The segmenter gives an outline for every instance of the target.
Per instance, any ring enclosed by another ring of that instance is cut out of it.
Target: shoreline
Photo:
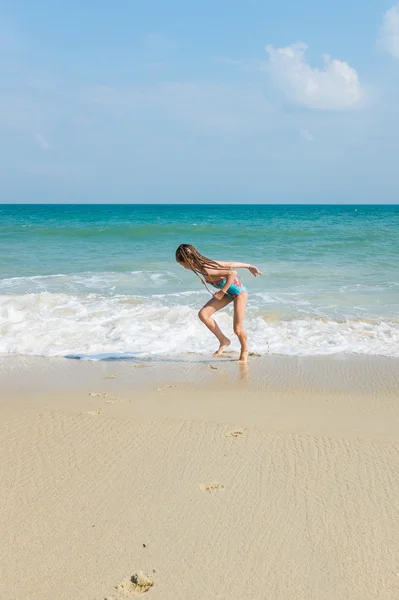
[[[351,354],[338,354],[314,356],[291,356],[275,354],[266,355],[250,354],[247,364],[237,363],[238,353],[231,351],[216,359],[209,355],[190,353],[181,355],[139,359],[122,357],[87,360],[76,357],[53,357],[19,356],[0,357],[0,373],[3,385],[7,387],[18,385],[24,386],[28,377],[36,377],[38,382],[49,385],[51,377],[64,377],[63,383],[73,385],[69,375],[78,377],[77,384],[88,382],[91,377],[112,375],[114,371],[126,385],[133,383],[142,385],[153,382],[154,372],[156,381],[167,382],[172,377],[176,382],[199,386],[216,383],[209,376],[211,371],[218,371],[234,378],[233,385],[240,379],[250,389],[259,389],[267,387],[282,388],[324,389],[328,388],[333,390],[393,392],[399,387],[399,357],[374,356]],[[20,373],[24,375],[25,381],[19,378]],[[151,368],[151,377],[147,377],[149,368]]]
[[[3,465],[4,507],[1,512],[3,537],[0,543],[0,596],[12,600],[120,600],[137,597],[130,577],[143,571],[153,584],[145,595],[150,600],[189,600],[242,598],[284,600],[390,600],[399,594],[399,574],[397,500],[399,496],[399,360],[379,357],[251,357],[246,370],[230,360],[194,357],[137,363],[124,360],[91,362],[56,358],[12,357],[0,360],[2,391],[0,398],[0,453]]]

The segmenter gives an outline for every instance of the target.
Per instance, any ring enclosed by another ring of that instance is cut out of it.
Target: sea
[[[399,356],[399,206],[341,205],[43,205],[0,205],[0,355],[61,356],[95,360],[125,358],[140,360],[209,354],[216,349],[217,341],[198,319],[198,311],[211,296],[193,273],[186,271],[175,262],[175,248],[182,243],[192,243],[204,254],[216,260],[253,263],[264,275],[255,279],[246,269],[238,273],[249,291],[246,325],[251,352],[301,356],[350,354]],[[229,307],[215,316],[226,335],[232,336],[233,308]],[[239,350],[234,336],[233,349]]]

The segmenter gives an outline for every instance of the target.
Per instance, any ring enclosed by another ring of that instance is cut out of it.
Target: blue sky
[[[398,203],[399,191],[397,170],[399,151],[399,4],[374,0],[337,0],[333,2],[242,0],[163,1],[159,0],[72,0],[0,1],[0,202],[269,202],[274,203],[345,202]]]

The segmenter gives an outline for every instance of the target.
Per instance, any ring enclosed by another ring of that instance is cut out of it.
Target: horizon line
[[[236,202],[232,203],[175,203],[153,202],[149,203],[135,202],[121,202],[117,203],[103,202],[28,202],[0,202],[0,206],[178,206],[183,207],[192,206],[208,206],[206,207],[238,206],[242,207],[249,206],[315,206],[321,207],[326,206],[378,206],[399,206],[399,202],[393,203],[312,203],[240,203]]]

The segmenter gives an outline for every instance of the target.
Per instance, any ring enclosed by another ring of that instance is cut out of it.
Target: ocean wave
[[[175,273],[168,271],[135,270],[137,271],[109,272],[89,272],[74,274],[62,274],[40,275],[6,278],[0,279],[0,294],[15,294],[49,292],[53,293],[74,292],[86,293],[90,291],[102,293],[132,293],[132,290],[147,290],[153,288],[154,292],[164,285],[176,285],[182,281]]]
[[[215,349],[215,339],[199,321],[197,317],[198,307],[190,304],[190,297],[186,295],[180,298],[180,304],[171,304],[166,297],[143,298],[131,296],[106,297],[95,293],[78,295],[42,292],[33,294],[0,295],[0,355],[77,356],[96,358],[103,356],[150,356],[171,355],[192,352],[208,354]],[[342,353],[391,356],[399,356],[399,323],[390,320],[352,319],[294,315],[288,319],[275,314],[266,316],[250,306],[247,314],[246,325],[251,348],[254,352],[293,355],[324,355]],[[217,315],[218,322],[228,335],[232,335],[232,311],[229,309]],[[234,335],[233,349],[238,351],[238,344]]]

